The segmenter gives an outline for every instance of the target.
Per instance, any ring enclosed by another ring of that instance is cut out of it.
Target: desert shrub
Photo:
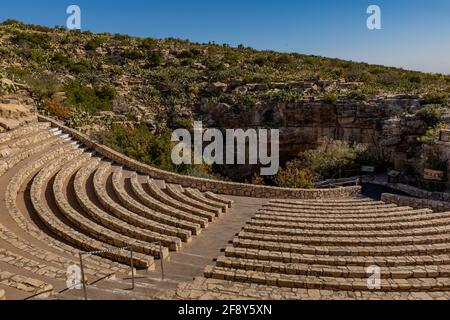
[[[110,130],[105,131],[101,133],[99,138],[100,142],[127,156],[146,164],[152,165],[164,170],[175,171],[175,166],[171,160],[171,154],[172,144],[170,134],[163,134],[158,136],[154,134],[144,125],[134,128],[129,128],[117,125],[113,125]]]
[[[91,51],[95,50],[99,47],[100,47],[102,43],[100,39],[98,38],[93,38],[86,43],[84,47],[86,50]]]
[[[440,105],[427,105],[427,106],[418,111],[416,115],[423,121],[425,122],[428,128],[432,128],[436,127],[439,123],[442,115],[442,106]]]
[[[11,40],[14,44],[21,45],[27,45],[31,48],[37,48],[48,49],[49,47],[50,42],[50,38],[47,34],[37,33],[18,32]]]
[[[359,156],[367,151],[367,148],[361,145],[352,146],[349,142],[345,141],[335,140],[328,138],[321,138],[318,142],[318,147],[315,149],[309,150],[300,155],[300,162],[303,167],[307,168],[318,176],[325,179],[332,177],[341,170],[350,170],[356,168]]]
[[[147,50],[151,50],[157,47],[157,41],[155,39],[147,38],[145,39],[143,39],[140,44],[140,48]]]
[[[72,62],[68,56],[60,52],[56,52],[51,59],[51,62],[58,65],[66,67],[67,66],[71,65]]]
[[[23,76],[22,80],[24,80],[30,86],[34,96],[39,100],[43,100],[46,98],[51,98],[54,94],[60,90],[60,83],[58,79],[54,75],[50,74],[40,74],[35,76],[31,75],[27,75]]]
[[[277,186],[287,188],[304,188],[308,189],[314,187],[314,178],[312,174],[309,170],[305,168],[301,168],[301,164],[295,160],[287,163],[286,168],[281,168],[278,173],[276,177],[276,182]]]
[[[162,53],[159,51],[154,51],[150,53],[148,60],[148,66],[152,67],[156,67],[161,65],[164,61],[164,57]]]
[[[63,120],[69,120],[72,114],[72,110],[68,107],[66,106],[62,103],[56,100],[48,98],[45,98],[43,102],[42,107],[46,113],[57,117]]]
[[[329,104],[335,104],[337,101],[337,96],[333,93],[325,93],[323,97],[324,102],[328,103]]]
[[[102,87],[94,88],[87,87],[82,85],[78,82],[72,81],[65,86],[64,90],[66,94],[67,99],[67,103],[72,106],[82,110],[94,113],[98,111],[111,111],[113,107],[113,101],[116,93],[114,89],[106,86]]]
[[[448,98],[449,97],[448,94],[444,93],[435,92],[432,92],[425,94],[421,100],[421,103],[425,105],[432,104],[444,104]]]
[[[123,58],[131,60],[137,60],[142,59],[144,58],[144,54],[141,51],[132,49],[130,50],[126,50],[121,54]]]
[[[69,70],[73,73],[78,74],[84,74],[88,73],[91,67],[90,63],[86,60],[83,59],[78,62],[73,62],[68,65]]]
[[[434,144],[438,142],[440,138],[440,133],[442,129],[449,129],[448,125],[443,123],[439,123],[437,126],[432,128],[428,129],[424,135],[419,137],[417,140],[422,143],[430,144]]]

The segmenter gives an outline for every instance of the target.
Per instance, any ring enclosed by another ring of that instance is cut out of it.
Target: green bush
[[[31,48],[37,48],[48,49],[50,48],[50,44],[51,38],[47,34],[37,33],[18,32],[11,40],[14,44],[21,45],[27,45]]]
[[[86,87],[77,82],[74,81],[67,84],[64,89],[67,99],[67,103],[72,106],[78,109],[94,113],[100,111],[111,111],[113,107],[113,101],[115,97],[116,93],[114,89],[106,86],[95,88]]]
[[[153,51],[155,52],[151,52],[148,59],[148,65],[151,67],[155,67],[159,66],[164,62],[164,58],[163,54],[159,51]]]
[[[419,111],[418,111],[416,115],[423,121],[425,122],[428,128],[434,128],[439,124],[442,114],[442,106],[440,105],[428,105]]]
[[[337,96],[333,93],[325,93],[323,97],[324,102],[328,103],[329,104],[335,104],[337,101]]]
[[[275,179],[278,187],[289,188],[300,188],[309,189],[314,187],[314,179],[312,173],[307,169],[303,168],[299,168],[298,162],[292,161],[287,164],[285,169],[280,169]]]
[[[318,142],[318,147],[315,149],[309,150],[300,155],[300,162],[303,167],[308,169],[323,179],[331,178],[336,175],[339,171],[356,169],[359,164],[359,157],[367,152],[367,148],[361,145],[352,146],[349,142],[345,141],[335,140],[328,138],[321,138]]]
[[[170,134],[165,134],[158,136],[154,134],[144,125],[142,125],[136,128],[128,128],[121,126],[113,125],[110,130],[105,131],[100,134],[99,141],[104,144],[136,160],[149,165],[152,165],[164,170],[173,171],[176,169],[171,160],[172,143]]]

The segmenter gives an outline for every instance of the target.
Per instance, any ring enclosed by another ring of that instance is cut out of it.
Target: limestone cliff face
[[[222,103],[212,106],[202,106],[199,111],[206,116],[207,127],[228,128],[254,128],[259,127],[280,129],[280,150],[281,162],[291,159],[300,153],[314,146],[319,138],[326,137],[354,142],[367,144],[383,153],[387,159],[395,163],[398,157],[406,159],[414,153],[410,148],[414,147],[415,138],[424,133],[425,129],[422,122],[414,117],[406,120],[400,118],[403,114],[416,112],[421,107],[419,97],[404,96],[386,97],[368,101],[351,100],[332,103],[311,100],[294,103],[282,103],[275,105],[259,105],[249,108],[233,107]],[[249,173],[249,167],[238,169],[240,175]],[[225,173],[232,173],[236,168],[227,168]]]

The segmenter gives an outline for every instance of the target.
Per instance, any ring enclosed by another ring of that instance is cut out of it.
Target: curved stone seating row
[[[290,263],[297,263],[314,265],[333,266],[362,266],[367,267],[375,265],[381,267],[410,266],[437,265],[450,265],[450,255],[446,254],[441,255],[403,256],[374,256],[370,257],[358,256],[351,256],[341,255],[337,260],[335,256],[304,254],[290,253],[275,251],[271,251],[236,247],[228,246],[225,251],[225,256],[244,259]]]
[[[219,267],[255,271],[262,271],[266,272],[304,276],[330,277],[349,278],[365,278],[367,274],[367,268],[363,266],[329,266],[325,268],[321,265],[294,263],[288,263],[247,259],[233,258],[222,256],[217,259],[217,266]],[[383,271],[380,275],[382,279],[399,279],[426,278],[430,274],[439,278],[450,277],[450,265],[443,265],[428,265],[420,267],[415,266],[384,267]]]
[[[50,127],[50,123],[46,122],[38,122],[36,123],[30,124],[26,126],[23,126],[14,130],[13,130],[0,134],[0,144],[3,144],[11,140],[16,139],[20,137],[28,134],[32,132],[44,129],[49,129]]]
[[[51,296],[53,293],[53,287],[52,285],[39,280],[0,270],[0,283],[7,286],[24,292],[30,295],[36,295],[40,294],[39,297],[43,298]]]
[[[259,233],[241,232],[239,234],[239,238],[242,239],[267,242],[272,242],[298,244],[321,246],[391,246],[414,245],[445,243],[450,242],[450,234],[439,234],[422,236],[422,235],[399,237],[392,236],[387,238],[353,237],[342,238],[319,236],[315,237],[307,236],[264,235]]]
[[[233,200],[225,198],[213,193],[208,191],[204,193],[205,197],[215,202],[224,204],[228,206],[228,208],[231,208],[234,202]]]
[[[43,151],[51,147],[56,145],[60,145],[65,143],[65,141],[57,137],[52,138],[47,140],[41,143],[37,143],[32,147],[13,154],[12,156],[0,160],[0,177],[6,172],[22,161],[32,156],[33,155]]]
[[[352,203],[344,202],[339,202],[335,203],[325,202],[323,203],[319,202],[315,203],[308,200],[304,200],[304,202],[295,204],[293,203],[275,202],[271,200],[264,206],[268,206],[276,208],[296,209],[307,208],[311,207],[319,210],[322,209],[333,209],[337,210],[342,209],[347,209],[356,207],[371,208],[392,208],[397,206],[391,204],[387,204],[381,201],[364,201]]]
[[[315,207],[313,206],[293,208],[285,208],[269,206],[266,205],[262,208],[267,211],[285,213],[296,213],[300,214],[307,213],[312,213],[317,212],[331,214],[336,213],[343,214],[341,213],[352,214],[360,214],[383,213],[390,213],[403,211],[407,211],[413,209],[410,207],[398,207],[389,205],[383,206],[362,206],[330,207]]]
[[[359,213],[347,212],[343,211],[330,213],[325,211],[318,210],[313,212],[291,213],[273,211],[269,211],[265,209],[261,209],[258,213],[262,215],[272,215],[278,217],[299,217],[325,219],[337,219],[341,218],[354,219],[368,219],[398,217],[412,216],[420,214],[433,214],[433,211],[429,209],[424,209],[416,210],[412,209],[389,212],[373,213],[375,212]]]
[[[67,277],[67,269],[59,268],[43,264],[32,259],[27,258],[23,256],[12,252],[5,249],[0,249],[0,261],[19,268],[24,269],[33,273],[50,278],[52,278],[66,281]]]
[[[50,138],[54,135],[53,134],[50,130],[46,129],[41,129],[43,130],[37,130],[37,131],[15,139],[4,143],[4,144],[10,148],[23,148],[32,145]]]
[[[107,175],[111,168],[111,164],[103,162],[97,170],[94,176],[94,190],[99,201],[107,210],[117,218],[120,219],[141,230],[148,230],[154,232],[154,241],[161,242],[162,246],[166,246],[173,251],[177,251],[181,249],[182,244],[181,239],[177,237],[177,232],[175,229],[170,236],[166,234],[172,230],[167,230],[168,226],[163,226],[145,219],[123,207],[117,203],[109,196],[105,186],[107,183]]]
[[[155,221],[165,227],[167,231],[176,232],[176,236],[187,242],[192,242],[192,234],[199,234],[201,229],[200,226],[171,217],[165,214],[160,213],[149,208],[132,198],[125,190],[121,182],[123,171],[121,167],[113,172],[112,181],[112,187],[117,197],[123,206],[129,210],[151,221]]]
[[[443,219],[450,218],[450,213],[446,213],[436,214],[425,213],[416,215],[397,217],[385,217],[376,219],[372,218],[368,219],[353,219],[343,218],[339,219],[335,218],[311,218],[279,216],[275,215],[267,214],[256,214],[252,220],[273,221],[277,221],[299,223],[321,223],[329,225],[344,225],[349,224],[353,225],[370,224],[400,223],[417,222],[415,221],[421,222],[434,221]]]
[[[186,195],[195,200],[203,203],[220,209],[224,212],[226,213],[228,210],[228,206],[229,205],[218,202],[206,197],[203,193],[196,189],[188,188],[184,188],[183,191]]]
[[[95,227],[91,231],[95,232],[87,236],[62,222],[41,202],[43,188],[46,181],[54,172],[56,165],[52,163],[37,175],[33,182],[31,190],[32,203],[39,217],[48,228],[61,238],[86,251],[95,251],[97,255],[116,261],[127,264],[131,263],[130,255],[124,251],[111,251],[111,248],[117,249],[134,243],[125,243],[119,239],[115,241],[116,246],[111,246],[104,242],[96,241],[93,237],[99,234]],[[54,194],[58,207],[61,211],[71,222],[75,224],[80,220],[88,220],[70,207],[66,201],[59,201],[64,198],[63,193],[64,184],[56,181],[65,181],[64,177],[68,177],[62,173],[59,178],[56,176],[53,188]],[[133,256],[133,262],[136,267],[143,268],[154,268],[154,264],[153,257],[137,253]],[[75,170],[72,164],[66,165],[60,173],[68,169]],[[109,236],[114,235],[110,231]],[[60,169],[59,165],[56,169]],[[77,165],[79,163],[73,162]]]
[[[201,218],[204,218],[211,222],[215,219],[215,214],[193,207],[184,203],[180,202],[174,198],[170,197],[161,190],[154,180],[147,178],[147,186],[151,196],[163,203],[177,209]]]
[[[233,242],[234,247],[285,252],[308,254],[328,255],[335,256],[343,255],[354,256],[379,256],[422,255],[443,254],[450,253],[450,244],[446,243],[419,245],[389,246],[380,247],[380,246],[371,247],[365,246],[347,246],[343,247],[335,246],[316,246],[296,244],[290,244],[275,242],[255,241],[235,238]]]
[[[313,218],[298,216],[284,216],[268,214],[264,213],[260,214],[256,214],[253,218],[255,220],[272,221],[276,221],[300,223],[313,223],[336,224],[342,225],[347,224],[351,224],[355,225],[362,224],[373,224],[396,223],[420,221],[420,222],[431,221],[439,219],[450,218],[450,213],[435,214],[428,212],[420,214],[407,216],[393,217],[367,218],[357,218],[353,219],[349,218],[330,218],[326,217],[320,218]]]
[[[351,204],[364,203],[374,203],[372,199],[365,197],[357,197],[353,198],[330,199],[304,199],[300,200],[278,199],[272,199],[268,202],[275,204],[275,203],[284,204],[317,204],[317,206],[324,205],[322,204],[329,205]],[[374,202],[378,204],[383,204],[383,202],[379,201]]]
[[[17,207],[16,202],[17,196],[20,188],[35,172],[46,164],[51,162],[62,155],[67,154],[74,150],[74,146],[70,144],[65,144],[48,152],[31,162],[16,174],[11,180],[7,188],[5,200],[9,215],[13,218],[19,227],[31,236],[39,241],[44,243],[61,252],[70,253],[76,255],[78,251],[72,247],[50,237],[26,219]],[[17,236],[5,228],[4,226],[0,225],[0,237],[12,245],[36,257],[60,266],[65,268],[77,262],[49,252]],[[116,265],[110,261],[106,262],[103,258],[92,256],[86,258],[86,274],[91,274],[99,277],[103,277],[117,271],[126,271],[120,264]]]
[[[377,238],[396,237],[398,238],[414,236],[422,236],[444,234],[448,231],[447,227],[418,228],[414,229],[379,231],[366,231],[362,232],[354,231],[350,234],[347,230],[342,231],[324,230],[299,230],[293,229],[273,228],[259,227],[250,225],[246,225],[243,229],[243,231],[268,235],[296,236],[323,237],[348,238],[349,237],[373,237]]]
[[[380,267],[381,286],[380,291],[387,292],[444,292],[450,290],[450,213],[435,214],[430,210],[414,210],[408,208],[385,207],[381,205],[367,205],[367,211],[371,213],[357,215],[350,204],[336,208],[318,205],[316,213],[312,200],[307,205],[303,204],[286,212],[278,212],[276,207],[271,211],[264,207],[253,217],[225,250],[225,255],[218,258],[215,266],[208,266],[204,273],[205,277],[214,279],[282,287],[340,291],[372,291],[367,282],[371,274],[368,267]],[[365,205],[358,202],[362,209]]]
[[[168,195],[177,200],[190,206],[209,212],[213,213],[216,217],[219,217],[222,213],[222,209],[203,203],[185,195],[182,190],[182,188],[180,185],[176,185],[166,184],[166,189],[165,189]]]
[[[325,290],[348,291],[368,291],[367,279],[353,278],[320,277],[312,276],[302,276],[287,274],[279,274],[267,272],[250,271],[231,268],[224,268],[208,266],[205,270],[205,276],[211,278],[222,280],[249,282],[271,286]],[[410,279],[382,279],[381,284],[381,288],[377,291],[409,291],[413,292],[430,291],[446,291],[450,290],[450,278],[412,278]]]
[[[167,214],[182,220],[196,224],[197,224],[203,228],[206,228],[208,225],[208,219],[195,216],[181,211],[167,205],[157,200],[146,193],[138,179],[137,173],[133,173],[131,177],[131,187],[133,192],[140,202],[153,209]]]
[[[334,230],[361,231],[365,230],[369,231],[380,230],[398,230],[445,226],[450,225],[450,218],[437,218],[435,219],[428,219],[425,221],[420,221],[399,222],[395,223],[389,222],[374,224],[365,223],[343,224],[333,223],[335,224],[325,224],[322,222],[311,223],[289,222],[269,220],[252,220],[248,223],[256,226],[286,228],[290,229],[294,228],[298,229],[315,230]]]
[[[137,251],[145,254],[149,254],[158,258],[166,258],[169,253],[166,247],[161,254],[159,245],[155,243],[159,239],[157,234],[148,231],[141,228],[134,227],[123,221],[114,217],[94,204],[89,197],[87,191],[87,180],[98,167],[100,161],[99,157],[90,161],[85,165],[79,169],[75,176],[74,187],[75,195],[79,204],[91,219],[97,222],[98,225],[105,227],[105,235],[109,232],[116,232],[111,235],[111,241],[122,241],[122,246],[133,243]]]

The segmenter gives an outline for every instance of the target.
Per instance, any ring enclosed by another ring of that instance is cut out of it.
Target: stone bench
[[[222,203],[226,205],[230,208],[231,208],[234,202],[233,200],[229,199],[226,198],[209,191],[208,191],[204,193],[205,197],[208,198],[213,201],[220,203]]]
[[[23,126],[17,129],[13,130],[3,133],[0,134],[0,144],[3,144],[11,140],[16,139],[25,135],[32,133],[32,132],[44,129],[49,129],[51,125],[47,122],[37,122],[39,123],[30,124],[26,126]]]
[[[26,147],[51,138],[53,135],[50,130],[46,129],[42,129],[36,131],[9,141],[4,143],[4,145],[9,147],[10,148],[24,148]]]
[[[329,266],[315,265],[300,263],[288,263],[226,257],[222,256],[217,259],[217,267],[237,269],[252,271],[257,271],[304,276],[328,277],[339,278],[367,278],[367,268],[364,266]],[[435,265],[413,266],[383,267],[380,276],[383,279],[399,279],[422,278],[427,278],[430,274],[434,278],[442,278],[450,276],[450,265],[443,265]]]
[[[50,297],[53,293],[53,286],[40,280],[35,279],[23,276],[0,270],[0,283],[9,287],[22,291],[31,295],[37,295],[41,298],[45,298]]]
[[[195,200],[216,208],[221,209],[224,213],[228,212],[228,205],[215,201],[212,200],[206,197],[203,193],[196,189],[190,188],[182,188],[182,192],[187,196]]]
[[[75,176],[74,183],[73,182],[75,195],[79,204],[87,215],[96,222],[99,227],[103,227],[102,232],[105,236],[109,233],[112,233],[108,237],[112,242],[119,241],[123,242],[123,245],[134,243],[137,251],[146,254],[162,259],[167,257],[169,253],[167,248],[163,247],[163,252],[160,251],[160,246],[154,243],[156,234],[140,228],[136,228],[119,219],[112,216],[94,204],[89,197],[86,187],[88,179],[97,168],[101,159],[97,158],[90,161],[79,169]]]
[[[339,256],[343,255],[354,256],[397,256],[420,255],[445,254],[450,252],[450,243],[415,245],[372,247],[366,246],[347,246],[343,247],[335,246],[319,246],[295,244],[250,240],[235,238],[233,241],[233,246],[241,248],[245,248],[263,250],[316,255],[320,255]]]
[[[109,230],[104,230],[99,226],[94,224],[71,207],[63,192],[65,184],[69,178],[76,170],[80,166],[90,159],[89,155],[83,155],[67,164],[57,175],[54,181],[53,187],[53,191],[57,205],[62,214],[78,228],[84,227],[90,236],[89,237],[82,233],[63,223],[53,215],[50,211],[45,209],[40,203],[39,184],[34,182],[35,191],[32,195],[39,216],[46,226],[61,238],[86,251],[100,251],[124,247],[132,244],[119,235]],[[120,251],[109,251],[105,252],[98,252],[97,255],[126,264],[130,264],[131,260],[128,252]],[[136,253],[133,257],[134,265],[138,268],[154,269],[154,260],[152,256]],[[111,240],[111,245],[105,242]]]
[[[193,207],[184,203],[180,202],[174,198],[173,198],[161,191],[161,190],[154,180],[147,178],[147,186],[151,196],[163,203],[174,208],[201,218],[206,218],[210,223],[215,219],[215,214]]]
[[[367,284],[367,279],[353,278],[316,277],[312,276],[306,276],[298,277],[297,275],[281,274],[254,271],[238,270],[229,268],[225,268],[206,266],[204,273],[205,277],[221,280],[244,282],[273,286],[294,288],[315,289],[319,290],[350,291],[370,291]],[[450,290],[450,278],[418,278],[416,279],[382,279],[380,291],[386,292],[393,291],[419,292],[428,291],[446,291]]]
[[[373,200],[369,198],[361,197],[359,198],[355,198],[333,199],[305,199],[301,200],[279,199],[270,199],[269,203],[291,204],[308,204],[321,205],[319,204],[331,205],[348,204],[369,203],[373,203]],[[380,201],[378,201],[379,204],[384,204]]]
[[[59,145],[67,143],[66,141],[62,140],[57,137],[54,137],[44,142],[36,144],[29,148],[16,153],[9,157],[0,160],[0,176],[4,175],[7,171],[11,169],[20,162],[36,154],[52,147],[52,146]]]
[[[161,224],[157,222],[144,218],[122,206],[111,198],[106,190],[106,184],[108,184],[108,174],[112,168],[110,164],[103,162],[101,166],[97,170],[94,176],[94,191],[100,203],[112,214],[117,218],[122,220],[138,228],[152,231],[160,235],[162,243],[171,250],[176,251],[180,250],[182,245],[181,240],[178,236],[179,230],[170,226]]]
[[[246,259],[290,263],[299,263],[315,265],[334,266],[359,266],[368,267],[374,265],[381,267],[410,266],[420,267],[426,265],[450,265],[450,255],[446,254],[438,255],[423,255],[419,256],[415,255],[403,256],[351,256],[341,255],[337,258],[336,256],[290,253],[277,251],[273,251],[243,248],[238,248],[230,246],[225,249],[225,256]]]
[[[359,237],[372,237],[377,238],[394,237],[422,236],[444,234],[448,232],[448,227],[441,227],[421,228],[401,230],[373,231],[362,231],[364,232],[354,231],[350,233],[346,230],[342,231],[324,230],[303,230],[279,228],[270,228],[247,225],[243,227],[243,231],[254,233],[258,233],[266,235],[302,236],[317,237],[334,237],[338,238]]]
[[[72,247],[49,236],[26,219],[18,208],[16,199],[20,188],[28,178],[32,176],[34,172],[48,163],[50,163],[63,154],[70,154],[74,147],[70,145],[65,145],[52,150],[31,162],[14,176],[8,185],[5,198],[7,209],[9,214],[23,231],[39,241],[53,248],[62,253],[69,253],[76,255],[78,251]],[[51,253],[17,236],[0,224],[0,236],[4,241],[9,242],[12,246],[17,247],[31,255],[50,263],[58,265],[62,268],[66,268],[71,265],[79,263],[75,260],[68,259],[60,255]],[[105,263],[102,258],[93,256],[86,259],[86,274],[91,274],[99,277],[103,277],[122,269],[120,265],[111,262]]]
[[[136,197],[145,205],[155,210],[177,218],[189,222],[200,225],[202,228],[206,228],[208,225],[208,219],[195,216],[181,211],[168,206],[147,194],[144,190],[141,184],[138,180],[138,177],[136,173],[134,173],[131,178],[131,187]]]
[[[372,224],[366,224],[362,223],[358,224],[334,224],[312,223],[304,223],[284,222],[278,221],[258,220],[254,219],[248,222],[249,225],[264,227],[271,227],[293,229],[304,230],[349,231],[373,231],[378,230],[382,231],[389,230],[389,231],[396,230],[401,230],[423,228],[450,226],[450,219],[446,218],[444,219],[440,219],[425,221],[406,222],[394,224],[390,223]]]
[[[343,225],[348,224],[356,225],[363,224],[384,224],[388,223],[395,224],[411,222],[422,222],[446,218],[450,218],[450,213],[434,214],[428,213],[408,216],[396,217],[370,218],[372,219],[347,219],[343,218],[339,219],[334,218],[334,219],[323,217],[325,218],[314,218],[298,217],[280,216],[269,214],[259,214],[259,213],[252,217],[252,220],[273,221],[300,223],[335,224]]]
[[[344,212],[340,213],[337,212],[333,213],[319,211],[312,213],[297,212],[299,213],[269,211],[264,209],[258,210],[258,214],[265,215],[270,215],[278,217],[300,217],[310,219],[341,219],[339,218],[348,219],[358,219],[365,220],[363,219],[390,218],[395,218],[406,217],[414,215],[425,214],[432,214],[433,212],[427,209],[421,210],[414,210],[412,209],[403,211],[399,211],[375,213],[369,213],[365,214]]]
[[[197,234],[201,233],[201,227],[198,225],[183,221],[158,212],[148,208],[130,196],[125,190],[121,182],[123,172],[122,168],[113,171],[112,182],[112,187],[117,197],[123,206],[129,210],[141,216],[146,219],[160,223],[163,228],[167,225],[166,230],[173,230],[176,232],[176,236],[187,242],[192,242],[192,233]]]
[[[187,196],[183,193],[182,188],[180,185],[176,185],[166,184],[166,192],[173,198],[181,202],[193,207],[209,212],[213,213],[216,217],[219,217],[222,213],[222,209],[214,207],[196,200],[192,198]]]
[[[109,218],[107,214],[97,218],[97,220],[103,220],[103,225],[107,225],[117,232],[134,235],[141,240],[153,242],[159,242],[173,251],[180,251],[182,243],[180,238],[172,236],[168,236],[162,233],[155,231],[152,223],[120,206],[120,204],[114,202],[113,200],[108,194],[106,190],[107,174],[111,168],[111,164],[103,162],[96,171],[93,179],[94,191],[99,201],[108,212],[112,214]],[[83,180],[81,183],[85,183]]]
[[[355,206],[345,207],[334,207],[336,208],[328,207],[330,208],[322,207],[311,206],[300,208],[287,208],[268,206],[267,205],[262,207],[263,210],[276,212],[293,213],[327,213],[332,214],[334,213],[343,214],[347,213],[352,214],[358,213],[359,214],[387,213],[405,211],[412,210],[412,207],[406,207],[390,206],[388,205],[384,207],[366,206],[368,207],[363,206],[359,207]]]
[[[350,236],[345,238],[339,237],[326,237],[324,236],[312,237],[308,235],[302,236],[271,235],[267,235],[258,233],[240,232],[238,236],[241,239],[272,242],[297,244],[301,244],[317,246],[392,246],[413,245],[434,244],[450,242],[450,235],[448,232],[434,235],[397,237],[392,235],[391,237],[383,238],[358,237]]]
[[[59,268],[47,265],[37,261],[25,257],[21,255],[17,254],[5,249],[0,249],[0,262],[6,263],[12,266],[29,271],[36,274],[50,278],[66,281],[67,277],[67,269]]]

